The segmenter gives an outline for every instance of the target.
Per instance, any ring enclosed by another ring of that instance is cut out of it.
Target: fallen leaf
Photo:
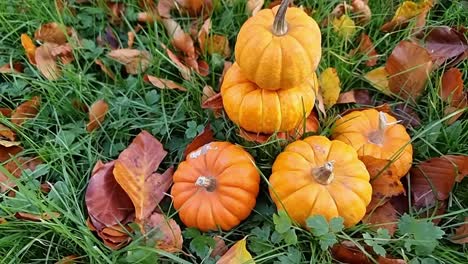
[[[176,7],[176,1],[172,0],[159,0],[157,4],[156,13],[162,18],[170,18],[171,16],[170,11],[174,8]],[[147,4],[147,6],[152,4],[152,1],[148,1],[151,3],[149,4]],[[155,7],[151,8],[154,9],[154,8]]]
[[[326,118],[326,112],[324,103],[324,99],[323,98],[321,89],[319,88],[318,92],[316,94],[316,100],[315,105],[317,110],[322,113],[323,117]]]
[[[209,124],[204,128],[203,132],[198,135],[189,143],[185,149],[183,156],[185,158],[188,154],[202,146],[213,141],[214,141],[214,134],[212,130],[210,125]]]
[[[97,59],[96,58],[95,62],[100,68],[103,72],[113,80],[115,80],[116,79],[114,74],[101,60]]]
[[[11,147],[16,146],[20,146],[21,144],[21,142],[17,141],[12,141],[1,139],[0,140],[0,145],[8,148]]]
[[[21,34],[21,43],[24,49],[25,49],[26,55],[27,56],[30,63],[34,65],[36,64],[35,56],[36,52],[36,47],[33,42],[31,38],[26,34]]]
[[[363,105],[372,105],[372,101],[368,90],[364,89],[355,89],[347,92],[341,93],[340,94],[336,103],[336,104],[355,103]]]
[[[213,258],[224,255],[228,250],[228,248],[225,243],[222,237],[220,236],[214,236],[213,238],[215,242],[215,245],[211,253],[210,252],[210,257]]]
[[[128,37],[127,44],[127,48],[131,49],[133,47],[135,39],[135,33],[133,31],[129,31],[128,33],[127,31],[127,39]]]
[[[448,198],[456,181],[461,181],[468,173],[468,156],[458,155],[446,155],[439,157],[430,159],[423,162],[411,169],[411,176],[410,180],[411,186],[411,191],[413,198],[413,205],[419,208],[433,206],[436,202],[436,200],[443,201]]]
[[[106,4],[109,9],[110,23],[113,24],[120,24],[122,21],[122,17],[125,11],[125,3],[110,2],[106,2]]]
[[[51,55],[55,58],[60,58],[61,62],[65,65],[71,63],[74,59],[73,51],[71,46],[69,46],[71,45],[67,43],[62,45],[56,46],[51,48]]]
[[[11,122],[19,126],[20,126],[26,121],[35,117],[38,113],[39,112],[40,98],[39,96],[34,96],[34,97],[18,106],[12,113],[11,116]]]
[[[65,44],[69,38],[67,37],[71,35],[71,28],[65,26],[57,23],[55,22],[50,22],[52,23],[47,23],[40,26],[36,31],[34,35],[35,40],[43,42],[54,43],[60,45]]]
[[[149,52],[140,50],[132,49],[116,49],[108,53],[109,57],[117,61],[125,66],[127,73],[135,75],[145,71],[149,67],[151,59],[151,56]]]
[[[366,254],[358,248],[354,242],[346,240],[338,244],[335,244],[331,249],[331,253],[333,258],[338,261],[342,263],[353,264],[371,264],[376,262],[370,260]],[[365,246],[366,251],[373,256],[376,260],[378,264],[404,264],[408,263],[405,260],[379,256],[374,256],[376,255],[369,246]]]
[[[144,78],[145,81],[149,82],[154,86],[161,89],[176,89],[182,91],[187,91],[187,89],[179,84],[171,80],[159,78],[154,76],[149,75],[145,75]]]
[[[368,5],[368,1],[366,0],[352,0],[351,3],[352,10],[353,14],[353,18],[357,20],[357,25],[362,25],[368,23],[371,19],[371,10]]]
[[[355,49],[352,50],[350,54],[354,55],[359,53],[367,57],[366,64],[367,66],[372,67],[376,65],[377,63],[378,58],[378,54],[375,49],[374,45],[372,41],[368,35],[364,33],[362,33],[360,37],[360,41],[359,46]]]
[[[52,188],[52,184],[48,182],[44,183],[41,183],[40,188],[40,189],[42,193],[46,193],[46,194],[50,192]]]
[[[0,138],[4,138],[10,141],[15,141],[16,137],[16,134],[9,128],[1,124],[0,125]]]
[[[43,162],[38,158],[21,157],[17,157],[9,161],[3,165],[4,169],[8,171],[12,176],[14,178],[20,178],[24,170],[30,169],[28,170],[34,171],[38,165]],[[7,175],[0,171],[0,192],[4,192],[16,186],[16,182]],[[12,148],[7,148],[10,149]]]
[[[86,126],[86,130],[89,132],[93,131],[100,126],[104,120],[109,108],[107,103],[104,100],[100,99],[102,100],[98,100],[92,104],[89,110],[89,121]]]
[[[0,114],[6,117],[10,117],[13,111],[14,110],[8,109],[10,108],[6,108],[2,107],[4,108],[0,108]]]
[[[208,14],[212,11],[213,5],[211,1],[201,0],[175,0],[182,8],[185,11],[191,16],[196,16],[200,15],[203,11],[204,14]]]
[[[388,78],[389,74],[384,66],[382,66],[374,69],[364,75],[364,79],[367,80],[370,84],[381,92],[387,95],[392,95],[392,92],[390,91]]]
[[[161,44],[162,46],[165,50],[167,54],[170,59],[175,65],[178,69],[182,76],[185,80],[190,80],[191,78],[191,72],[190,68],[189,68],[183,64],[179,58],[170,50],[163,44]]]
[[[459,244],[467,244],[468,242],[468,217],[465,217],[463,224],[455,230],[455,234],[451,237],[451,241],[454,243]]]
[[[202,106],[204,102],[210,98],[218,94],[218,93],[214,91],[212,87],[208,85],[204,86],[202,93],[203,92],[201,100],[202,104]]]
[[[376,230],[380,228],[384,228],[388,230],[392,237],[396,230],[399,217],[397,212],[390,202],[386,202],[381,206],[377,207],[363,218],[363,223],[371,224],[370,229]]]
[[[111,249],[116,250],[117,250],[125,246],[131,241],[131,238],[128,233],[132,230],[127,226],[125,226],[126,230],[123,229],[122,226],[118,225],[113,225],[115,226],[106,227],[101,230],[97,230],[97,232],[98,236],[102,239],[105,245]]]
[[[197,68],[199,69],[196,69],[199,74],[204,77],[206,77],[209,73],[209,66],[207,62],[203,60],[198,60],[197,63]]]
[[[341,89],[340,85],[340,80],[338,76],[337,72],[335,68],[327,68],[320,74],[319,79],[320,89],[322,94],[323,100],[325,107],[329,108],[333,106],[337,101],[339,97]]]
[[[179,225],[172,219],[167,219],[163,214],[153,213],[145,223],[145,233],[149,233],[149,231],[154,230],[156,231],[149,238],[155,242],[156,242],[156,247],[165,251],[173,253],[176,252],[181,251],[183,244],[183,239]]]
[[[413,110],[409,104],[403,103],[398,103],[394,108],[393,112],[393,116],[398,120],[406,127],[418,128],[421,124],[421,120],[418,114]]]
[[[81,258],[75,255],[71,255],[64,257],[54,264],[74,264],[76,259],[77,261],[79,258]]]
[[[163,19],[162,22],[166,29],[168,35],[171,40],[172,45],[178,50],[183,52],[188,57],[192,58],[196,58],[194,43],[190,35],[186,33],[176,21],[172,19]]]
[[[436,66],[440,66],[446,62],[450,65],[453,65],[468,57],[468,41],[462,32],[450,27],[444,26],[436,27],[431,30],[425,39],[426,47],[430,54],[433,61]]]
[[[462,74],[460,70],[456,68],[451,68],[444,72],[442,76],[441,81],[440,95],[443,100],[448,103],[452,106],[456,107],[460,104],[464,97],[463,90],[463,83]]]
[[[57,44],[51,43],[46,42],[41,46],[36,49],[35,56],[36,65],[38,69],[45,78],[49,80],[54,80],[58,79],[61,75],[61,71],[58,66],[56,62],[56,57],[52,55],[52,50],[57,47]]]
[[[456,112],[458,112],[458,113],[454,115],[449,119],[446,121],[447,125],[450,125],[457,121],[467,109],[466,108],[468,105],[468,98],[465,98],[462,102],[458,107],[449,106],[444,109],[444,115],[447,116],[448,116]]]
[[[24,69],[24,68],[22,64],[18,62],[11,63],[13,64],[8,63],[0,67],[0,73],[5,73],[3,74],[12,73],[22,73]]]
[[[207,41],[211,27],[211,18],[207,18],[209,19],[206,19],[197,34],[197,38],[200,49],[203,51],[206,49]]]
[[[252,16],[256,15],[257,12],[261,10],[264,4],[264,0],[248,0],[246,4],[246,11],[247,15]]]
[[[402,28],[407,26],[410,20],[411,19],[419,15],[428,11],[432,6],[432,0],[425,0],[420,3],[416,3],[412,1],[404,1],[398,8],[395,12],[394,17],[388,22],[384,24],[380,29],[384,32],[390,32],[396,29]]]
[[[115,178],[121,187],[125,190],[135,206],[136,218],[139,222],[150,216],[153,211],[159,203],[164,197],[166,192],[172,183],[173,168],[172,167],[165,171],[162,175],[154,172],[159,166],[162,161],[167,154],[162,145],[159,141],[146,131],[142,131],[125,150],[121,152],[115,164],[114,173]]]
[[[103,39],[100,35],[98,38],[99,38],[97,41],[99,45],[99,46],[108,47],[113,50],[118,49],[121,47],[120,43],[118,38],[114,32],[111,26],[107,26],[105,29],[105,33]]]
[[[389,75],[389,79],[388,82],[390,90],[394,93],[401,96],[404,99],[410,99],[415,100],[424,92],[425,85],[432,67],[432,62],[431,57],[427,51],[427,50],[412,42],[408,41],[401,41],[394,49],[388,59],[385,68]]]
[[[59,218],[61,215],[57,212],[46,213],[38,214],[34,214],[23,212],[18,212],[14,214],[17,219],[26,220],[39,222],[45,220],[50,220],[55,218]]]
[[[115,162],[113,161],[102,165],[99,169],[95,169],[87,187],[85,198],[88,214],[97,221],[108,227],[115,225],[121,224],[125,225],[124,220],[127,219],[128,215],[134,212],[134,208],[132,202],[126,193],[117,182],[114,177],[113,172]]]
[[[229,41],[226,36],[214,34],[209,37],[206,49],[207,53],[211,55],[215,53],[222,55],[225,59],[231,56],[231,52],[229,44]]]
[[[341,17],[333,19],[332,24],[334,28],[335,33],[336,32],[342,37],[347,40],[351,38],[354,34],[356,31],[356,26],[354,22],[348,15],[345,14],[341,16]]]
[[[4,162],[8,160],[23,150],[22,148],[18,146],[6,147],[0,145],[0,162]]]
[[[247,249],[246,244],[246,238],[243,239],[238,241],[232,246],[229,249],[216,263],[219,264],[228,264],[239,263],[246,264],[250,263],[251,264],[255,263],[252,257],[252,256]]]

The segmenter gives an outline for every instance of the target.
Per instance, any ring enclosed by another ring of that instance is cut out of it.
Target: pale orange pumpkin
[[[311,112],[314,105],[318,84],[316,74],[312,73],[307,80],[297,87],[292,87],[275,91],[260,89],[257,85],[246,78],[241,71],[237,63],[234,63],[225,74],[221,89],[224,109],[231,120],[244,129],[251,132],[264,133],[284,132],[292,130],[298,126]]]
[[[288,8],[288,0],[283,0],[280,6],[272,9],[263,9],[246,21],[240,29],[235,46],[235,58],[246,78],[255,83],[263,89],[276,90],[301,85],[317,68],[321,55],[321,34],[317,23],[301,9],[294,7]]]
[[[332,131],[332,138],[342,141],[352,146],[358,153],[359,157],[370,156],[374,158],[393,161],[396,175],[401,178],[411,169],[413,151],[410,137],[404,126],[400,125],[394,117],[386,113],[372,109],[365,109],[367,110],[355,111],[345,115],[337,120]]]
[[[250,214],[256,203],[256,197],[259,191],[260,177],[251,155],[239,146],[226,142],[211,142],[190,153],[185,160],[180,164],[173,177],[174,183],[171,193],[173,197],[174,207],[178,210],[180,218],[187,227],[195,227],[203,231],[216,230],[229,230],[236,226]]]
[[[331,141],[324,136],[313,136],[290,143],[276,159],[272,168],[272,174],[269,179],[270,184],[270,195],[279,210],[286,210],[290,217],[302,226],[306,226],[306,219],[315,215],[322,215],[328,220],[337,217],[343,217],[345,227],[353,226],[363,218],[366,212],[366,206],[370,203],[372,192],[369,174],[365,166],[358,158],[356,151],[348,145],[338,140]]]

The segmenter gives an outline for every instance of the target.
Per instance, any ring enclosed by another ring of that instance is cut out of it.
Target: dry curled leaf
[[[12,113],[11,116],[11,122],[19,126],[20,126],[26,121],[35,117],[38,113],[39,112],[40,98],[39,96],[34,96],[34,97],[18,106]]]
[[[409,22],[412,18],[416,17],[421,14],[424,14],[428,12],[432,6],[432,0],[425,0],[420,3],[418,3],[411,1],[404,1],[398,8],[395,12],[395,14],[393,18],[382,26],[381,30],[385,32],[390,32],[397,29],[407,26]]]
[[[446,62],[450,65],[453,65],[468,57],[468,41],[463,33],[456,29],[445,26],[436,27],[431,30],[425,39],[426,47],[430,54],[433,60],[435,66],[440,66]]]
[[[392,95],[392,92],[390,91],[388,79],[389,75],[385,67],[383,66],[374,69],[364,75],[364,79],[368,81],[370,84],[381,92],[387,95]]]
[[[388,82],[390,90],[404,99],[410,99],[415,100],[424,92],[425,85],[432,67],[432,59],[426,49],[410,41],[401,41],[394,49],[388,59],[385,68],[389,75],[389,79]]]
[[[163,44],[161,44],[162,46],[165,50],[167,54],[170,59],[175,65],[178,69],[182,76],[185,80],[190,80],[191,78],[191,69],[181,62],[181,61],[177,55],[176,55]]]
[[[340,85],[340,80],[338,76],[337,72],[335,68],[327,68],[320,74],[319,83],[324,105],[328,108],[332,107],[337,101],[339,97],[341,89]]]
[[[252,257],[252,256],[247,249],[246,244],[247,241],[245,237],[244,239],[238,241],[232,246],[229,249],[217,262],[217,264],[229,264],[238,263],[249,264],[253,264],[255,263]]]
[[[109,57],[117,61],[125,66],[127,73],[135,75],[145,71],[149,66],[151,60],[151,56],[148,51],[132,49],[116,49],[108,53]]]
[[[18,212],[14,215],[17,219],[33,221],[39,222],[45,220],[50,220],[55,218],[59,218],[61,216],[60,213],[56,212],[45,213],[39,214],[35,214],[24,212]]]
[[[465,97],[463,90],[463,84],[462,73],[459,69],[455,68],[451,68],[443,73],[441,80],[441,84],[440,95],[443,100],[451,105],[455,107],[459,105]]]
[[[360,37],[360,41],[359,46],[355,49],[351,51],[351,55],[354,55],[359,53],[367,57],[366,61],[366,65],[370,67],[376,66],[378,58],[378,54],[375,49],[374,45],[372,41],[368,35],[364,33],[362,33]]]
[[[362,25],[368,23],[371,19],[371,11],[368,5],[367,0],[352,0],[351,3],[352,10],[354,17],[357,21],[357,25]]]
[[[340,94],[336,103],[337,104],[351,103],[355,103],[363,105],[372,105],[372,101],[368,90],[364,89],[356,89],[346,92]]]
[[[127,48],[131,48],[130,49],[133,47],[135,39],[135,33],[133,31],[129,31],[128,33],[127,31],[127,39],[128,37],[127,44]]]
[[[157,213],[153,213],[145,223],[145,233],[149,233],[152,229],[155,232],[150,236],[150,240],[156,242],[156,248],[158,248],[171,253],[181,251],[183,243],[183,238],[181,232],[180,226],[172,219],[167,219],[163,214]]]
[[[119,184],[127,193],[134,205],[137,221],[141,221],[149,217],[158,204],[164,197],[166,192],[172,183],[173,168],[171,167],[162,174],[154,173],[158,168],[167,153],[164,149],[162,144],[147,131],[142,131],[125,150],[121,152],[115,164],[114,173],[115,178]]]
[[[264,0],[248,0],[246,4],[246,12],[249,16],[253,16],[256,15],[257,12],[261,10],[264,4]]]
[[[104,100],[100,99],[102,100],[98,100],[92,104],[89,110],[89,121],[86,126],[86,130],[89,132],[93,131],[100,126],[104,120],[109,108],[107,103]]]
[[[23,150],[21,147],[17,146],[7,147],[0,145],[0,162],[4,162],[8,160],[19,153]]]
[[[209,124],[204,128],[203,132],[198,135],[189,143],[185,149],[183,156],[185,158],[188,154],[202,146],[203,146],[213,141],[214,141],[214,134],[211,128],[210,124]]]
[[[145,81],[149,82],[154,86],[160,89],[176,89],[182,91],[187,91],[187,89],[179,84],[171,80],[159,78],[154,76],[149,75],[145,75],[144,78]]]
[[[65,26],[57,23],[55,22],[50,22],[52,23],[47,23],[40,26],[36,31],[34,35],[35,40],[39,40],[37,41],[52,43],[60,45],[64,44],[67,42],[68,38],[71,34],[71,28]]]
[[[34,65],[36,64],[35,56],[36,52],[36,47],[33,42],[31,38],[26,34],[21,34],[21,43],[24,49],[25,49],[26,55],[27,56],[30,63]]]
[[[398,219],[399,219],[398,213],[390,202],[387,202],[382,205],[376,208],[363,218],[363,222],[367,224],[371,224],[371,229],[376,230],[380,228],[384,228],[388,230],[390,235],[393,236],[397,228]]]
[[[192,58],[196,58],[194,43],[190,35],[184,31],[181,27],[175,20],[171,19],[163,19],[162,21],[166,29],[168,35],[171,40],[172,45],[178,50],[183,52],[187,57]]]
[[[455,234],[450,238],[453,243],[462,244],[467,244],[468,242],[468,217],[465,217],[464,221],[460,227],[459,227],[455,230]]]
[[[50,80],[54,80],[58,79],[61,75],[61,71],[58,66],[56,61],[56,57],[52,55],[52,50],[57,47],[57,44],[51,43],[46,42],[41,46],[36,49],[35,56],[36,66],[41,73],[46,79]]]
[[[190,16],[197,16],[202,15],[202,10],[203,12],[204,17],[205,15],[210,13],[213,7],[213,4],[211,0],[175,0],[183,10],[183,11],[187,12]]]

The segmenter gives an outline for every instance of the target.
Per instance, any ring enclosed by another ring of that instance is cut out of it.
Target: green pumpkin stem
[[[195,184],[197,186],[204,187],[207,191],[212,192],[216,189],[216,180],[214,177],[200,176],[199,176],[196,181]]]
[[[334,175],[333,170],[335,161],[332,160],[327,162],[323,165],[312,169],[312,174],[315,180],[319,183],[323,185],[327,185],[331,183],[334,179]]]
[[[288,31],[288,26],[285,18],[288,7],[290,0],[282,0],[279,8],[275,17],[273,25],[273,34],[277,36],[281,36],[286,34]]]

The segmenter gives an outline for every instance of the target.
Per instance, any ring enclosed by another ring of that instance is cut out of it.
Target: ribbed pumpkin
[[[370,156],[374,158],[394,161],[395,173],[401,178],[408,172],[411,167],[413,150],[410,141],[411,139],[404,126],[397,124],[397,120],[392,116],[386,113],[372,109],[365,109],[367,110],[355,111],[345,115],[336,121],[332,133],[332,138],[342,141],[352,146],[358,153],[359,157]]]
[[[288,8],[288,0],[283,0],[280,6],[272,9],[263,9],[246,21],[240,29],[235,46],[235,58],[246,77],[263,89],[276,90],[300,85],[315,71],[319,63],[321,55],[321,37],[320,30],[316,22],[302,10],[296,7]]]
[[[234,63],[226,73],[221,88],[221,93],[223,100],[224,109],[231,120],[236,124],[248,131],[262,133],[269,133],[289,131],[293,129],[309,115],[314,105],[316,92],[318,87],[317,78],[314,72],[299,86],[273,91],[261,89],[254,83],[248,80],[241,71],[237,63]]]
[[[348,145],[340,141],[335,140],[331,141],[324,136],[313,136],[290,143],[276,159],[272,168],[272,174],[269,180],[270,184],[270,195],[279,210],[286,210],[291,218],[304,227],[307,218],[316,215],[322,215],[328,220],[339,216],[343,217],[345,226],[350,227],[359,222],[365,215],[367,206],[371,200],[372,188],[369,182],[370,178],[365,166],[358,158],[356,151]]]
[[[187,159],[180,164],[173,177],[174,183],[171,193],[173,197],[174,207],[178,210],[180,218],[187,227],[195,227],[203,231],[216,230],[229,230],[236,226],[250,214],[256,203],[256,197],[259,191],[260,178],[253,159],[250,154],[240,147],[227,142],[211,142],[188,154]]]

